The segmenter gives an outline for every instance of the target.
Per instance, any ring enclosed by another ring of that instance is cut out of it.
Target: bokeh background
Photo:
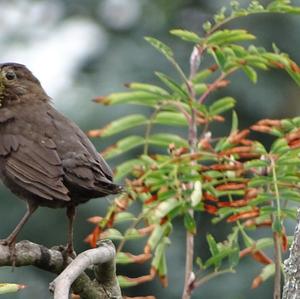
[[[185,28],[202,34],[202,23],[210,18],[222,5],[228,5],[229,1],[195,0],[55,0],[35,1],[31,0],[0,0],[0,62],[14,61],[27,65],[40,80],[47,92],[53,99],[53,103],[59,110],[78,123],[83,130],[102,127],[109,121],[129,112],[138,111],[138,107],[121,107],[105,108],[90,101],[96,96],[122,90],[123,84],[132,81],[157,82],[152,72],[158,70],[172,75],[174,71],[164,59],[150,46],[144,41],[143,36],[153,36],[162,40],[173,47],[178,61],[187,69],[191,45],[168,35],[171,28]],[[242,128],[262,118],[276,118],[300,115],[300,89],[282,71],[259,72],[259,82],[254,86],[241,74],[232,77],[232,85],[223,92],[237,98],[237,109]],[[244,18],[233,22],[232,26],[247,28],[259,37],[254,43],[270,49],[273,42],[282,50],[288,52],[295,61],[300,62],[300,39],[299,34],[300,16],[268,15],[261,15]],[[244,259],[238,269],[237,274],[224,276],[209,283],[195,293],[194,298],[228,299],[265,298],[272,298],[272,280],[255,290],[250,289],[252,278],[261,271],[261,266],[249,259]],[[169,288],[163,289],[157,280],[123,292],[130,296],[147,295],[154,295],[158,298],[180,298],[183,285],[185,251],[184,246],[184,232],[179,221],[174,229],[171,246],[168,254],[169,270]],[[65,211],[42,208],[36,212],[20,235],[18,239],[28,239],[47,246],[66,243],[66,224]],[[15,282],[27,284],[28,288],[17,294],[5,295],[5,298],[42,299],[52,298],[48,292],[48,283],[55,276],[31,267],[14,269],[2,267],[0,271],[0,282]],[[4,238],[13,228],[25,211],[25,204],[17,199],[1,185],[0,192],[0,238]],[[103,215],[110,199],[104,200],[93,200],[79,208],[75,230],[76,249],[79,253],[89,247],[83,240],[93,227],[85,219],[95,215]],[[196,254],[204,256],[207,249],[204,239],[208,228],[220,241],[229,230],[222,225],[211,228],[207,218],[197,219],[201,237],[197,242]],[[130,276],[136,276],[148,273],[148,265],[119,269]],[[92,140],[100,150],[113,143],[114,139]],[[129,156],[122,156],[110,162],[113,167]],[[141,247],[133,243],[126,248],[134,252]],[[289,229],[293,232],[292,223]],[[300,5],[299,1],[293,3]]]

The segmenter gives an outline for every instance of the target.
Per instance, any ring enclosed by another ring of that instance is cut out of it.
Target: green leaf
[[[128,151],[143,144],[144,144],[145,141],[143,137],[134,135],[132,136],[126,137],[120,140],[114,145],[106,150],[103,154],[104,158],[109,159],[115,157]]]
[[[154,120],[154,124],[155,123],[166,125],[185,126],[189,125],[188,124],[187,121],[185,117],[182,113],[176,112],[168,112],[165,111],[157,113],[157,114]]]
[[[146,92],[145,94],[149,93],[164,97],[167,97],[171,95],[168,92],[162,88],[155,85],[144,83],[134,82],[132,82],[128,84],[125,86],[133,90],[142,91]]]
[[[169,47],[162,42],[152,37],[145,37],[145,40],[148,42],[160,52],[168,59],[171,59],[173,56],[173,52],[170,47]]]
[[[169,77],[168,76],[164,74],[159,72],[155,72],[155,74],[164,84],[170,88],[172,92],[173,92],[181,97],[181,99],[185,101],[189,99],[189,96],[187,92],[179,85]]]
[[[201,258],[199,257],[196,258],[196,263],[199,267],[201,270],[205,270],[205,267],[203,262]]]
[[[286,70],[289,75],[294,81],[299,87],[300,85],[300,74],[293,71],[290,68],[286,68]]]
[[[135,263],[134,259],[132,259],[132,257],[126,253],[124,252],[118,252],[116,256],[116,263],[119,264],[128,264]]]
[[[243,228],[240,228],[241,233],[242,237],[245,247],[252,247],[255,243],[255,241],[248,235],[247,234],[244,230]]]
[[[132,213],[126,212],[119,212],[121,213],[117,213],[117,215],[116,215],[114,223],[116,224],[121,223],[127,222],[131,222],[136,220],[136,218]]]
[[[218,254],[219,252],[219,250],[216,242],[214,238],[211,234],[207,234],[207,240],[209,247],[210,252],[212,256],[214,256]]]
[[[262,58],[266,58],[271,66],[273,66],[273,63],[276,62],[281,64],[286,67],[289,67],[290,62],[289,59],[282,54],[278,54],[269,52],[265,53],[263,53],[261,54]]]
[[[99,97],[95,99],[96,102],[105,105],[127,104],[134,104],[139,105],[154,106],[159,101],[165,98],[166,96],[156,93],[144,91],[130,91],[132,92],[127,92],[113,93],[107,96]]]
[[[116,181],[118,181],[122,179],[124,177],[129,175],[132,171],[135,166],[140,166],[144,164],[141,160],[137,159],[131,159],[133,160],[129,160],[117,166],[116,171],[115,177],[114,177]]]
[[[215,151],[217,152],[225,150],[231,147],[232,147],[232,143],[229,142],[227,137],[223,137],[225,138],[221,138],[217,143],[215,147]]]
[[[158,270],[158,273],[161,278],[166,278],[168,273],[167,268],[167,262],[166,255],[165,252],[162,256],[157,270]]]
[[[176,147],[187,147],[188,145],[187,141],[183,138],[177,135],[173,134],[164,133],[160,133],[158,134],[154,134],[149,136],[148,140],[149,144],[166,147],[170,144],[172,143],[176,145]]]
[[[182,204],[179,200],[178,200],[174,198],[170,198],[165,201],[160,203],[156,208],[154,213],[157,220],[159,220],[166,216],[167,216],[174,210],[183,205]]]
[[[276,214],[275,219],[274,223],[273,221],[272,228],[273,232],[276,232],[280,234],[282,231],[282,225],[281,221],[277,216]]]
[[[169,32],[174,35],[179,37],[184,40],[187,41],[195,43],[199,43],[202,39],[195,33],[190,31],[178,29],[174,29]]]
[[[154,257],[152,260],[151,265],[153,267],[158,270],[162,260],[165,254],[166,241],[164,240],[168,239],[165,237],[161,243],[159,243],[155,250]]]
[[[200,84],[196,84],[195,83],[194,88],[196,95],[202,95],[207,89],[207,84],[199,83]]]
[[[278,138],[280,139],[275,140],[271,147],[270,152],[276,154],[282,154],[289,151],[290,149],[286,140],[287,139],[282,138]]]
[[[282,119],[281,121],[281,125],[283,129],[289,131],[295,128],[295,124],[293,120],[294,119]]]
[[[211,22],[207,21],[202,25],[204,26],[202,26],[205,32],[208,32],[212,27],[212,26]]]
[[[161,225],[157,224],[151,234],[147,242],[147,244],[150,248],[153,251],[160,242],[164,236],[167,236],[170,232],[172,227],[171,223],[168,222],[163,225]]]
[[[190,233],[195,234],[196,234],[196,223],[194,218],[188,213],[187,212],[184,216],[184,225],[185,227]]]
[[[238,117],[236,111],[233,110],[232,115],[232,122],[230,134],[233,134],[237,132],[238,130]]]
[[[271,177],[263,176],[258,176],[251,178],[251,179],[248,184],[249,187],[261,187],[269,185],[271,182],[272,184],[272,179]]]
[[[288,189],[284,189],[286,190],[280,190],[280,198],[284,200],[288,200],[298,202],[300,202],[300,195],[299,191],[292,190]]]
[[[236,242],[235,247],[232,247],[233,251],[228,254],[228,258],[229,266],[232,268],[236,267],[238,265],[240,258],[240,251],[238,246]]]
[[[100,136],[111,136],[131,128],[146,124],[148,121],[146,117],[144,115],[140,114],[131,114],[133,115],[126,116],[118,119],[112,122],[102,129],[101,132]]]
[[[122,275],[118,275],[117,277],[120,287],[123,288],[130,287],[138,285],[138,282],[135,280],[133,280],[127,277]]]
[[[211,49],[209,49],[208,53],[213,56],[214,59],[217,64],[221,70],[224,70],[225,65],[226,61],[226,59],[225,55],[224,55],[222,50],[218,47]]]
[[[245,57],[243,58],[246,60],[247,64],[252,66],[263,70],[267,70],[268,68],[268,60],[265,58],[260,55],[262,54],[257,54],[253,55],[248,55]]]
[[[228,248],[226,248],[224,249],[210,258],[205,262],[205,268],[207,268],[210,266],[214,265],[214,266],[216,269],[220,267],[221,265],[222,260],[223,260],[236,251],[236,249]]]
[[[224,29],[226,30],[220,30],[215,32],[206,39],[206,43],[209,45],[220,45],[229,44],[235,42],[250,40],[256,39],[255,38],[255,36],[249,33],[245,30],[238,29],[232,30]]]
[[[105,235],[105,238],[113,240],[123,240],[124,238],[122,234],[118,230],[113,228],[108,228],[110,229],[105,230],[103,234]]]
[[[206,79],[212,74],[216,71],[217,68],[216,67],[214,68],[209,68],[204,70],[197,73],[192,80],[192,81],[194,84],[203,82]]]
[[[231,97],[224,97],[214,102],[209,108],[209,114],[213,116],[213,115],[217,115],[222,113],[234,107],[235,105],[235,99]]]
[[[255,249],[258,250],[262,250],[266,248],[272,247],[274,245],[274,241],[273,238],[260,238],[262,239],[258,239],[255,244]]]
[[[248,53],[248,52],[244,47],[239,45],[232,44],[230,45],[229,46],[231,50],[232,48],[232,52],[233,50],[235,56],[240,58],[244,58]]]
[[[11,283],[0,283],[0,295],[9,293],[13,293],[17,292],[22,289],[26,288],[26,285],[17,284]]]
[[[268,265],[267,265],[264,267],[259,275],[259,278],[260,276],[262,282],[266,281],[268,279],[274,275],[275,271],[275,264],[273,263]]]
[[[256,82],[257,84],[257,75],[256,71],[252,68],[253,67],[247,66],[246,65],[242,67],[242,69],[250,80],[251,80],[251,82],[255,84]]]
[[[143,238],[145,237],[145,235],[140,233],[137,229],[133,228],[129,228],[131,229],[128,229],[124,235],[124,239],[127,240],[133,240]]]
[[[202,183],[198,180],[197,180],[194,185],[194,190],[192,191],[191,198],[191,203],[192,207],[195,207],[201,202],[202,198]]]

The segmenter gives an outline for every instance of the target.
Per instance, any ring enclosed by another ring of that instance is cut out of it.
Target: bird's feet
[[[65,248],[65,249],[67,256],[72,257],[70,258],[75,259],[77,255],[74,249],[73,244],[67,244]]]
[[[72,260],[76,258],[77,255],[75,251],[74,252],[74,248],[69,246],[69,245],[64,246],[62,245],[58,245],[60,246],[55,246],[51,248],[61,252],[66,264],[70,263],[70,260],[68,263],[68,259],[71,258]]]

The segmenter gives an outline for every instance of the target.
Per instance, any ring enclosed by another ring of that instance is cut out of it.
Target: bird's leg
[[[68,236],[67,251],[67,255],[71,257],[75,257],[76,255],[73,245],[73,225],[76,212],[76,210],[75,206],[68,206],[67,208],[68,226]]]
[[[27,210],[26,212],[20,221],[12,232],[6,239],[0,240],[0,244],[9,246],[10,250],[10,255],[13,267],[15,264],[15,248],[16,238],[18,234],[24,225],[37,208],[38,206],[33,203],[29,202],[27,202]]]
[[[14,244],[16,240],[16,238],[18,234],[24,225],[37,208],[38,206],[31,202],[27,202],[27,210],[26,212],[20,221],[16,226],[12,232],[6,239],[0,240],[0,242],[1,244],[10,246]]]

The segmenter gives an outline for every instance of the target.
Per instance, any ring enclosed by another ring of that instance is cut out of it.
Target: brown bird
[[[73,251],[73,223],[76,206],[93,198],[119,193],[123,188],[113,183],[113,175],[110,168],[86,136],[77,125],[53,108],[50,97],[46,94],[39,81],[24,65],[15,63],[2,63],[0,67],[0,177],[3,183],[16,195],[27,202],[27,211],[12,233],[0,243],[14,246],[17,235],[25,223],[36,209],[40,206],[44,206],[52,208],[66,208],[69,221],[67,250],[70,255]]]

